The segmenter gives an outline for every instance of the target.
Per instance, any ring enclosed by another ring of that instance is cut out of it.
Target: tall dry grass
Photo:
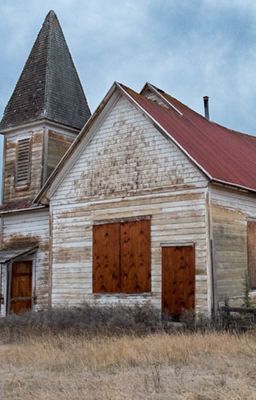
[[[162,333],[140,337],[127,336],[117,337],[107,337],[99,336],[94,338],[65,334],[23,337],[21,341],[11,344],[1,339],[0,346],[1,372],[0,377],[0,399],[7,400],[83,400],[129,400],[145,399],[156,400],[178,399],[195,400],[221,399],[232,400],[256,400],[256,336],[251,334],[237,336],[226,333],[190,334],[177,334],[169,335]]]

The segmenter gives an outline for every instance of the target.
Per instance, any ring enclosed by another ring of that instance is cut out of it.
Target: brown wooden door
[[[10,313],[20,314],[31,309],[32,307],[32,261],[26,261],[22,262],[14,262],[12,265],[11,285],[10,298]]]
[[[177,318],[186,310],[194,309],[195,305],[195,251],[194,246],[170,246],[162,248],[162,311],[165,313]]]

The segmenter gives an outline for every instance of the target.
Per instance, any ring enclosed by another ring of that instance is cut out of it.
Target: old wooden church
[[[91,118],[90,111],[55,13],[51,11],[46,18],[6,109],[0,127],[5,139],[3,203],[1,210],[1,242],[0,261],[1,315],[60,306],[75,306],[85,302],[97,304],[130,304],[150,302],[163,312],[178,317],[184,310],[191,309],[212,315],[227,298],[231,304],[242,304],[245,281],[249,283],[250,297],[256,292],[256,137],[229,130],[203,117],[163,91],[148,83],[137,93],[121,84],[115,82]]]

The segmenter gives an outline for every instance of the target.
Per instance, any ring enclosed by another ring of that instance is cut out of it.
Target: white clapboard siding
[[[233,304],[240,305],[243,301],[244,292],[245,276],[248,270],[247,249],[247,220],[251,218],[256,219],[256,198],[255,194],[250,194],[237,190],[231,190],[212,186],[210,190],[211,202],[211,218],[213,245],[213,253],[215,268],[215,290],[216,302],[222,304],[227,299]]]
[[[3,186],[4,190],[3,195],[4,204],[5,203],[31,197],[32,199],[39,190],[41,186],[43,154],[44,130],[42,126],[32,128],[29,130],[15,130],[5,135],[5,152]],[[27,148],[28,152],[26,156],[24,152]],[[15,190],[17,185],[19,190]],[[27,146],[25,149],[26,143],[27,141]]]
[[[32,243],[38,243],[39,247],[34,257],[35,266],[34,270],[35,274],[34,278],[34,293],[37,297],[37,304],[34,309],[42,309],[48,307],[48,283],[49,251],[49,213],[48,208],[42,210],[21,212],[11,214],[3,216],[3,241],[6,247],[14,247],[21,243],[28,246]]]
[[[206,311],[209,309],[207,272],[208,266],[208,255],[206,197],[207,180],[194,164],[169,140],[160,133],[146,117],[125,99],[121,98],[108,114],[88,145],[82,149],[74,164],[51,199],[50,210],[52,217],[52,297],[52,306],[69,305],[76,305],[85,301],[91,301],[95,303],[106,304],[119,302],[131,304],[149,301],[161,308],[161,243],[175,243],[194,242],[196,249],[196,310]],[[138,295],[92,295],[92,226],[94,222],[140,216],[151,216],[152,293]]]
[[[70,202],[80,198],[91,197],[108,196],[115,197],[119,194],[130,196],[143,192],[175,186],[179,187],[190,185],[195,188],[206,184],[206,179],[203,175],[172,142],[159,133],[150,121],[126,99],[121,97],[104,120],[91,141],[77,159],[71,170],[67,174],[58,188],[54,196],[54,201],[68,198]]]

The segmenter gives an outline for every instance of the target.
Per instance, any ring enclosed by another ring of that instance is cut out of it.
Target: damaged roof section
[[[50,11],[47,16],[37,38],[13,93],[6,107],[0,126],[1,130],[13,127],[30,122],[46,119],[74,128],[81,129],[84,124],[90,116],[90,111],[76,70],[57,17],[54,11]]]
[[[4,213],[13,212],[21,210],[26,210],[30,209],[31,210],[41,208],[45,208],[45,206],[39,206],[33,203],[34,202],[30,199],[31,200],[23,199],[19,199],[21,200],[17,200],[9,202],[0,206],[0,214]]]
[[[0,264],[4,264],[9,262],[19,257],[31,254],[37,250],[38,246],[29,246],[31,247],[27,247],[16,249],[11,249],[1,250],[0,253]]]

